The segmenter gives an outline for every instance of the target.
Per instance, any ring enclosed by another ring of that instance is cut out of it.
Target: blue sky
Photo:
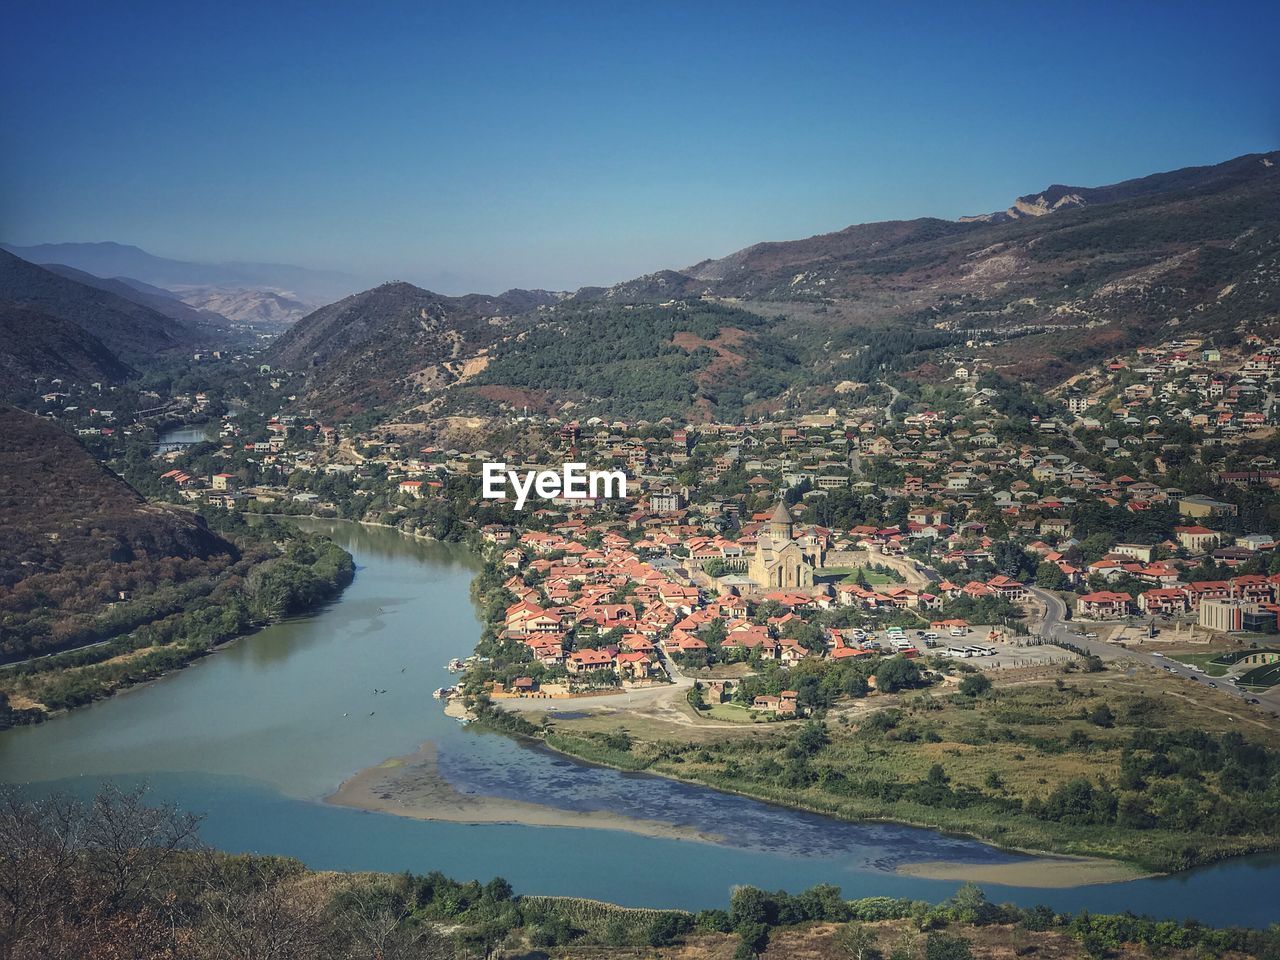
[[[12,4],[0,42],[0,239],[21,243],[111,239],[179,258],[272,260],[348,270],[374,280],[405,279],[447,292],[604,284],[722,254],[759,240],[801,237],[862,221],[985,212],[1053,182],[1093,185],[1280,146],[1279,3],[750,3],[290,3],[41,3]]]

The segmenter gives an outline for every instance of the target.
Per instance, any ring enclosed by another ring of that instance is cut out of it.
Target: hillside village
[[[1274,634],[1280,603],[1280,556],[1275,549],[1277,468],[1273,400],[1280,373],[1280,346],[1252,337],[1236,352],[1192,340],[1170,342],[1106,360],[1032,405],[995,381],[979,355],[956,364],[943,385],[902,380],[890,405],[865,386],[825,413],[739,424],[617,421],[520,415],[488,426],[478,450],[423,443],[380,427],[361,430],[291,412],[255,419],[236,409],[224,415],[210,443],[160,453],[169,464],[134,482],[170,499],[231,511],[325,514],[393,525],[428,536],[475,537],[491,545],[509,598],[500,639],[518,642],[525,653],[505,655],[527,665],[503,692],[531,693],[544,682],[582,691],[605,684],[665,682],[684,666],[881,656],[875,628],[930,635],[894,651],[913,658],[943,645],[952,625],[1004,638],[1034,633],[1045,590],[1067,600],[1077,622],[1101,623],[1103,634],[1186,630],[1185,639]],[[534,466],[567,459],[625,469],[631,485],[625,502],[553,499],[518,514],[502,503],[478,501],[475,479],[484,461]],[[253,387],[287,405],[288,375],[262,367],[252,371]],[[208,413],[210,398],[202,392],[181,398],[194,418]],[[48,414],[75,416],[50,398]]]

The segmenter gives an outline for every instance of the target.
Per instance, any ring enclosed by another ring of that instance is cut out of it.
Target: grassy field
[[[711,718],[722,721],[738,723],[753,723],[757,721],[757,715],[745,707],[731,703],[723,703],[712,706],[706,713]]]
[[[857,567],[833,567],[824,569],[820,572],[823,577],[832,577],[839,576],[843,577],[843,582],[855,582],[859,571],[861,570],[867,583],[871,586],[894,584],[900,582],[889,575],[878,571]]]
[[[1022,810],[1027,802],[1042,803],[1074,781],[1113,785],[1124,783],[1122,760],[1137,731],[1192,731],[1218,735],[1232,732],[1272,749],[1280,749],[1280,733],[1268,714],[1213,691],[1154,670],[1129,675],[1122,673],[1075,675],[1058,684],[1049,681],[1006,686],[976,700],[943,692],[918,693],[899,698],[889,712],[893,724],[878,723],[875,695],[864,701],[868,711],[827,723],[830,742],[799,760],[796,745],[800,722],[778,726],[714,724],[683,730],[673,723],[656,724],[648,731],[624,722],[632,738],[624,765],[847,819],[889,819],[972,835],[1009,847],[1121,859],[1150,869],[1170,869],[1253,851],[1277,848],[1280,838],[1268,833],[1214,834],[1197,829],[1194,822],[1179,829],[1163,829],[1159,816],[1149,829],[1039,818]],[[606,721],[557,723],[557,749],[604,762],[599,743]],[[916,790],[940,771],[949,796],[978,795],[972,803],[922,802]],[[1217,786],[1210,775],[1198,802],[1212,809]],[[1105,704],[1111,719],[1097,723],[1097,710]],[[888,786],[881,794],[866,791],[868,783]],[[1169,778],[1169,789],[1181,789],[1181,780]],[[756,736],[733,736],[733,728]]]

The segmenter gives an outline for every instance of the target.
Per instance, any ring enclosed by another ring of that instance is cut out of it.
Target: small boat
[[[447,669],[451,672],[460,672],[465,669],[466,665],[463,661],[457,658],[454,658],[448,662]]]
[[[432,693],[433,698],[438,699],[443,699],[446,694],[446,688],[442,687],[437,689]]]

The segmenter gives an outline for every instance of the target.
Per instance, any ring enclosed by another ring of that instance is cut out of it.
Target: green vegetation
[[[737,419],[752,400],[777,395],[799,376],[802,364],[791,347],[769,333],[776,324],[752,312],[690,300],[669,306],[567,306],[556,311],[552,320],[533,328],[527,335],[498,346],[493,360],[474,383],[559,392],[567,396],[607,402],[614,415],[660,418],[698,403],[711,405],[723,419]],[[740,332],[725,341],[716,341],[724,327]],[[714,369],[732,368],[732,376],[714,375]]]
[[[1241,686],[1256,691],[1266,690],[1280,683],[1280,662],[1256,667],[1242,674],[1236,682]]]
[[[105,642],[0,669],[0,692],[42,705],[47,710],[69,709],[97,700],[123,687],[153,679],[207,654],[212,648],[271,621],[304,612],[336,596],[355,576],[352,557],[331,541],[273,522],[251,527],[235,514],[212,518],[230,532],[243,550],[242,557],[219,575],[163,587],[92,621]],[[30,722],[45,718],[44,710],[25,710],[20,718],[8,722]],[[0,728],[8,724],[0,711]]]
[[[1048,908],[994,904],[971,883],[940,904],[884,897],[845,900],[836,886],[820,885],[796,894],[744,886],[734,888],[725,907],[698,911],[628,908],[582,898],[519,894],[504,879],[457,881],[437,872],[395,875],[314,873],[289,858],[215,854],[199,845],[198,819],[148,803],[144,789],[127,793],[109,786],[90,805],[59,796],[33,802],[10,789],[0,790],[0,834],[6,842],[0,865],[0,955],[9,960],[69,960],[74,957],[128,957],[134,960],[224,960],[231,957],[324,960],[455,960],[541,956],[637,957],[671,946],[721,956],[757,957],[766,947],[785,956],[897,957],[903,960],[951,960],[1006,946],[1014,956],[1045,950],[1054,957],[1099,956],[1133,946],[1157,956],[1181,950],[1208,957],[1231,953],[1272,958],[1280,948],[1280,933],[1118,915],[1060,914]]]
[[[1270,787],[1280,776],[1280,742],[1271,734],[1247,739],[1222,716],[1175,698],[1158,698],[1151,685],[1090,674],[1086,681],[1001,689],[982,684],[981,674],[969,674],[955,696],[940,696],[931,690],[909,696],[898,706],[851,718],[843,713],[752,737],[692,742],[631,740],[622,751],[603,747],[604,733],[572,734],[573,722],[555,722],[555,747],[575,755],[632,770],[641,769],[848,819],[890,819],[973,835],[1005,846],[1121,859],[1147,869],[1174,870],[1242,853],[1275,849],[1280,831],[1280,805]]]

